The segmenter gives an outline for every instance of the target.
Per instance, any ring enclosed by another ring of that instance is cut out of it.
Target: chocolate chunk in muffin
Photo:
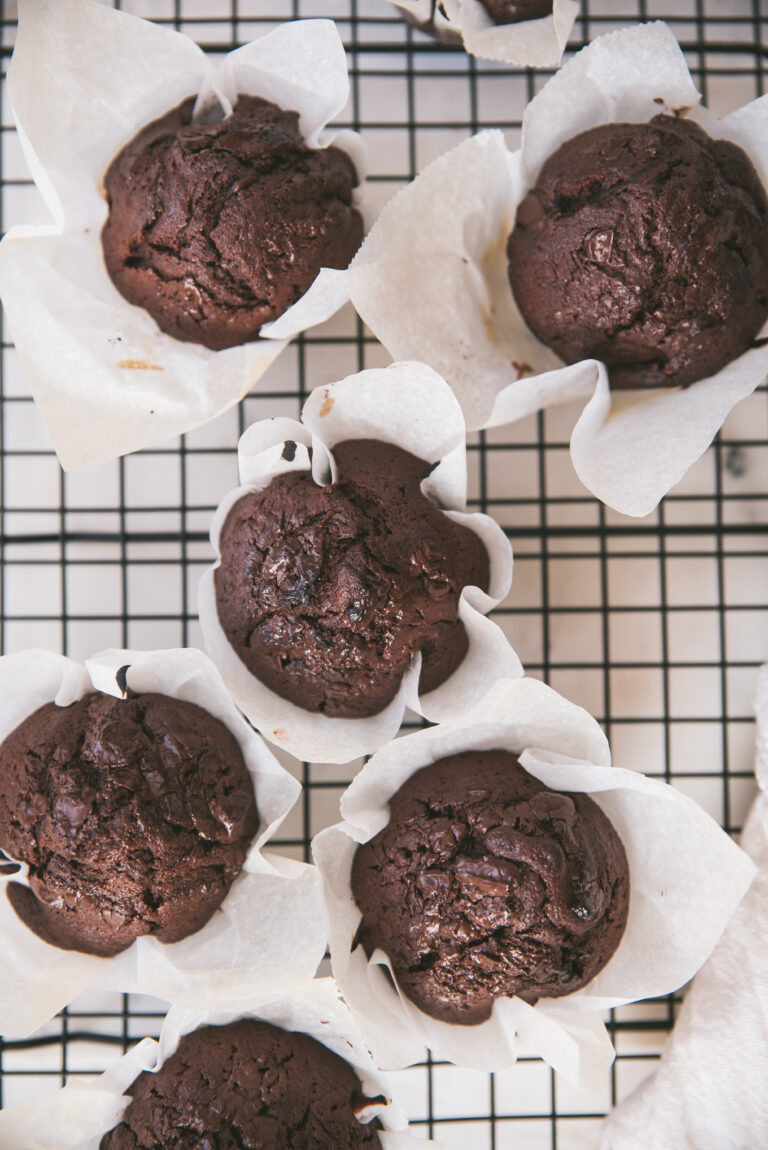
[[[231,645],[250,672],[272,690],[307,710],[350,719],[378,713],[393,699],[415,652],[422,651],[421,691],[426,692],[440,685],[457,668],[468,648],[467,634],[458,616],[458,600],[464,585],[489,586],[489,559],[478,535],[448,518],[420,491],[420,481],[431,465],[397,447],[380,441],[350,440],[333,447],[339,477],[333,485],[318,486],[308,471],[279,474],[265,489],[244,495],[229,512],[220,536],[221,561],[214,574],[218,619]]]
[[[476,1025],[490,1017],[494,998],[516,996],[527,1002],[570,994],[588,983],[606,964],[621,941],[628,913],[629,875],[625,850],[609,819],[587,794],[554,792],[525,771],[512,753],[497,751],[468,752],[445,758],[413,774],[391,799],[388,826],[355,851],[351,890],[363,916],[357,936],[369,957],[379,947],[389,956],[399,987],[421,1010],[445,1022]]]
[[[176,1051],[156,1073],[143,1072],[126,1091],[133,1097],[119,1125],[102,1137],[99,1150],[155,1150],[159,1147],[173,1147],[179,1150],[317,1150],[381,1150],[378,1119],[364,1125],[356,1116],[373,1100],[364,1097],[361,1083],[352,1067],[326,1047],[306,1034],[287,1031],[255,1019],[242,1019],[225,1026],[206,1026],[183,1037]]]
[[[519,205],[515,228],[508,241],[509,279],[521,313],[534,334],[569,364],[593,356],[608,365],[611,388],[647,388],[687,385],[716,373],[748,348],[768,317],[768,203],[758,175],[744,151],[729,141],[711,139],[696,123],[660,115],[648,123],[603,125],[569,140],[547,160],[536,183]]]
[[[236,739],[223,723],[195,704],[155,693],[129,694],[125,700],[95,692],[64,708],[48,702],[24,720],[0,745],[0,846],[12,858],[28,864],[28,887],[13,881],[6,888],[13,907],[27,926],[51,945],[106,957],[120,953],[141,935],[152,934],[162,942],[176,942],[204,926],[222,902],[240,870],[259,822],[252,782]]]
[[[351,202],[357,175],[348,154],[337,148],[310,149],[299,132],[299,115],[256,97],[240,96],[231,115],[216,123],[192,122],[193,100],[188,100],[141,130],[114,159],[104,179],[110,213],[101,235],[106,268],[117,289],[131,303],[146,309],[166,334],[219,350],[257,339],[261,326],[279,317],[307,291],[322,267],[346,268],[363,240],[362,218]]]

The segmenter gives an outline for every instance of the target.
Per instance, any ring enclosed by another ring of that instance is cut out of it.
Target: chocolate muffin
[[[553,13],[553,0],[479,0],[494,24],[504,25],[542,18]],[[461,34],[453,27],[435,23],[437,15],[446,16],[444,6],[437,0],[433,0],[431,15],[427,20],[419,20],[407,10],[401,9],[405,21],[446,44],[462,44]]]
[[[363,915],[357,939],[369,957],[380,947],[389,957],[400,988],[421,1010],[445,1022],[474,1025],[489,1018],[495,998],[516,996],[527,1002],[570,994],[588,983],[606,964],[619,945],[626,923],[629,898],[628,862],[621,842],[608,818],[587,794],[555,792],[524,771],[515,756],[504,751],[468,752],[442,759],[414,774],[391,799],[389,823],[379,834],[356,850],[352,871],[352,893]]]
[[[146,309],[165,333],[218,350],[257,339],[261,326],[281,315],[306,292],[323,266],[346,269],[363,239],[361,214],[352,205],[352,189],[359,181],[351,160],[340,148],[309,149],[300,133],[298,114],[256,97],[240,96],[231,115],[216,123],[191,122],[194,100],[190,99],[141,130],[112,162],[104,179],[110,214],[101,234],[106,269],[118,290],[131,303]]]
[[[458,599],[464,585],[489,586],[489,559],[481,540],[472,531],[453,522],[422,494],[419,484],[431,465],[395,446],[380,441],[350,440],[334,446],[338,482],[320,487],[308,471],[279,474],[264,490],[247,494],[231,509],[220,535],[221,560],[214,577],[218,617],[227,639],[249,671],[278,695],[310,711],[347,719],[377,714],[393,699],[415,652],[422,651],[421,691],[433,690],[453,672],[466,654],[469,640],[458,616]]]
[[[552,14],[553,10],[553,0],[480,0],[491,19],[497,25],[504,25],[542,18]]]
[[[122,952],[140,935],[153,934],[162,942],[175,942],[202,928],[222,902],[240,870],[259,822],[252,782],[237,741],[225,725],[195,704],[154,693],[130,694],[124,700],[94,692],[65,708],[48,702],[23,721],[0,746],[0,847],[12,858],[28,864],[29,887],[12,881],[5,889],[16,912],[29,928],[51,945],[106,957]]]
[[[259,1020],[242,1019],[225,1026],[206,1026],[183,1037],[177,1050],[156,1073],[143,1072],[126,1091],[133,1097],[119,1125],[102,1137],[99,1150],[155,1150],[159,1147],[195,1150],[331,1150],[381,1150],[378,1119],[365,1125],[355,1116],[374,1100],[363,1097],[361,1084],[354,1070],[332,1051],[306,1034],[286,1031]]]
[[[515,227],[508,241],[509,280],[520,311],[534,334],[569,364],[592,356],[607,364],[611,388],[651,388],[687,385],[714,374],[748,348],[768,317],[768,203],[758,175],[746,154],[730,141],[712,139],[697,125],[685,119],[659,115],[648,123],[603,125],[569,140],[547,160],[534,187],[519,205]]]

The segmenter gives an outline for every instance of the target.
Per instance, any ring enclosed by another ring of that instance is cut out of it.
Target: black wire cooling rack
[[[581,487],[570,465],[567,443],[576,412],[567,406],[534,416],[502,431],[473,436],[470,445],[471,507],[492,513],[509,533],[517,556],[513,590],[496,615],[530,672],[593,712],[609,733],[616,763],[664,778],[696,799],[730,831],[737,833],[754,791],[752,701],[756,669],[768,656],[768,407],[765,385],[735,409],[712,447],[650,517],[633,521],[603,508]],[[264,378],[258,392],[199,432],[84,473],[62,474],[4,330],[0,366],[0,560],[0,636],[5,653],[37,645],[83,658],[106,647],[202,645],[196,617],[196,580],[212,558],[207,531],[217,501],[237,482],[236,445],[240,432],[256,418],[297,414],[310,389],[388,358],[348,308],[290,345]],[[524,107],[549,74],[501,68],[437,44],[406,25],[386,0],[116,0],[116,6],[179,28],[214,53],[226,52],[288,18],[334,17],[350,54],[351,96],[344,120],[363,134],[369,147],[371,197],[379,206],[437,155],[483,127],[499,127],[515,147]],[[567,1150],[595,1146],[601,1116],[650,1072],[675,1015],[671,997],[614,1011],[609,1023],[617,1052],[616,1064],[599,1089],[580,1096],[539,1061],[525,1058],[511,1071],[490,1077],[431,1062],[391,1075],[394,1093],[419,1132],[467,1150]],[[706,103],[719,115],[763,94],[768,56],[768,0],[583,0],[569,52],[599,34],[640,20],[666,18],[681,43]],[[137,1038],[158,1032],[164,1004],[148,998],[101,993],[86,994],[32,1039],[0,1043],[2,1105],[44,1097],[71,1076],[101,1071]],[[305,788],[275,847],[306,859],[312,835],[338,818],[338,797],[357,767],[290,765]],[[3,82],[15,34],[15,2],[2,3],[1,226],[40,219],[42,209],[19,150]]]

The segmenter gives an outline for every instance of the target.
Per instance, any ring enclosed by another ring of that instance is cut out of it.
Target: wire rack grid
[[[735,409],[713,445],[653,514],[637,521],[600,506],[576,480],[567,450],[576,409],[564,406],[470,440],[470,506],[494,515],[512,539],[517,559],[513,590],[495,615],[531,672],[595,714],[611,738],[615,762],[665,779],[698,801],[731,832],[737,833],[754,792],[752,702],[756,669],[768,656],[768,408],[765,385]],[[106,647],[202,646],[195,608],[197,580],[212,558],[207,531],[217,501],[237,482],[236,445],[240,432],[256,418],[297,414],[310,389],[388,359],[350,308],[296,340],[274,364],[255,393],[213,423],[178,440],[86,472],[62,474],[4,328],[0,364],[0,637],[4,653],[37,645],[82,658]],[[364,134],[370,155],[369,196],[375,211],[432,159],[483,127],[499,127],[516,147],[524,108],[548,75],[499,67],[437,44],[405,24],[388,0],[114,0],[115,6],[181,29],[213,53],[226,52],[289,18],[334,17],[348,50],[352,90],[343,121]],[[536,1059],[522,1059],[512,1071],[490,1076],[431,1062],[391,1075],[394,1093],[420,1135],[472,1150],[566,1150],[596,1146],[601,1117],[651,1071],[674,1017],[675,997],[612,1011],[609,1023],[618,1057],[600,1088],[581,1095]],[[582,0],[569,53],[603,32],[645,19],[666,18],[680,40],[706,103],[720,115],[764,93],[768,54],[768,0]],[[164,1004],[148,998],[89,992],[28,1041],[0,1041],[1,1104],[41,1098],[73,1076],[99,1072],[140,1036],[158,1033]],[[42,207],[22,159],[4,86],[17,20],[14,0],[2,0],[1,228],[41,218]],[[306,859],[312,835],[338,818],[339,796],[358,766],[299,765],[284,759],[305,787],[276,847]]]

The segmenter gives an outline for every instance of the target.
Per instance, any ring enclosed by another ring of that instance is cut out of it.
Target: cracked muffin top
[[[412,775],[391,798],[389,824],[355,852],[351,879],[353,896],[363,915],[356,940],[370,957],[378,947],[388,955],[400,988],[421,1010],[445,1022],[477,1025],[491,1016],[494,998],[516,996],[528,1002],[570,994],[586,984],[604,967],[621,942],[629,906],[629,869],[623,845],[609,819],[587,794],[553,791],[527,772],[511,752],[471,751],[442,759]]]
[[[716,373],[748,348],[768,317],[768,202],[756,170],[743,150],[727,140],[715,140],[687,119],[659,116],[647,123],[604,125],[570,139],[547,160],[536,183],[518,207],[516,223],[508,242],[509,280],[520,311],[534,334],[569,364],[592,356],[607,364],[611,388],[649,388],[687,385]]]
[[[256,97],[240,96],[230,116],[216,123],[192,122],[193,98],[143,128],[112,161],[104,180],[110,212],[101,237],[107,271],[118,290],[129,302],[147,310],[163,331],[176,338],[219,350],[257,339],[261,326],[279,317],[308,290],[322,267],[346,268],[363,240],[362,218],[351,202],[357,175],[348,154],[337,148],[309,149],[300,133],[298,114]]]
[[[16,912],[29,928],[51,945],[106,957],[122,952],[140,935],[152,934],[163,942],[175,942],[202,928],[222,902],[242,866],[259,823],[252,781],[236,739],[223,723],[195,704],[155,693],[130,694],[124,699],[93,692],[65,708],[49,702],[26,718],[0,745],[0,847],[10,858],[28,864],[28,887],[13,881],[5,888]]]
[[[183,1037],[177,1050],[156,1073],[143,1072],[126,1091],[133,1097],[119,1125],[102,1137],[99,1150],[156,1150],[170,1146],[183,1150],[343,1150],[381,1150],[378,1119],[364,1125],[356,1116],[373,1101],[364,1097],[361,1084],[352,1066],[307,1034],[286,1031],[260,1020],[242,1019],[225,1026],[205,1026]]]
[[[378,713],[394,698],[415,651],[422,652],[421,692],[436,688],[455,670],[468,650],[468,637],[458,614],[458,600],[464,585],[489,586],[489,556],[474,531],[450,519],[421,492],[420,481],[432,469],[428,463],[393,445],[374,440],[350,440],[334,446],[337,482],[320,487],[308,471],[281,473],[263,490],[248,493],[231,508],[219,538],[220,562],[214,574],[218,619],[233,649],[251,673],[277,694],[308,710],[335,717],[356,718]]]

